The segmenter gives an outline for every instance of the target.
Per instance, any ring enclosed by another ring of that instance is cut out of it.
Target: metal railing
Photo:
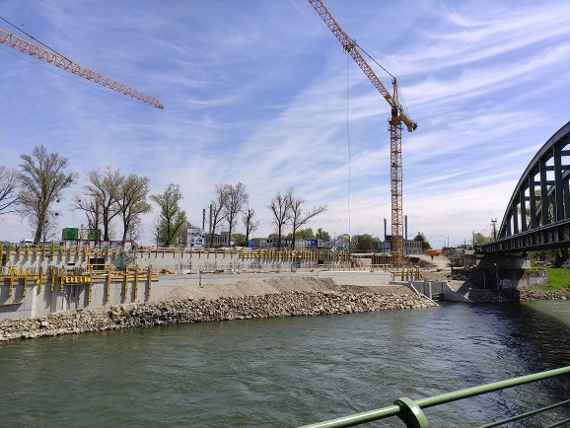
[[[299,428],[337,428],[354,426],[391,417],[399,417],[408,427],[419,428],[426,428],[430,426],[423,409],[463,399],[539,381],[570,373],[570,366],[561,368],[509,379],[489,384],[481,385],[417,400],[404,397],[395,401],[393,405],[382,408],[359,413],[309,425],[305,425]],[[570,398],[547,406],[510,417],[485,424],[477,428],[488,428],[498,426],[532,417],[547,411],[561,406],[570,403]],[[567,425],[570,421],[570,417],[547,426],[544,428],[552,428]]]

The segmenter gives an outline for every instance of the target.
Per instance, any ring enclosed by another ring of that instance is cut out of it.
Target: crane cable
[[[346,91],[346,125],[347,147],[348,174],[347,181],[347,231],[349,238],[349,243],[351,239],[351,195],[352,189],[351,150],[350,114],[350,59],[348,53],[346,56],[346,82],[347,86]]]

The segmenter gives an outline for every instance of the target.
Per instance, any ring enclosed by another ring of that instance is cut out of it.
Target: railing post
[[[394,402],[395,405],[399,406],[400,410],[398,417],[405,423],[407,428],[429,428],[429,423],[426,416],[416,402],[406,397],[402,397]]]

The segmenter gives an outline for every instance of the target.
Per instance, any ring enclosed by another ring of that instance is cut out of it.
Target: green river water
[[[15,427],[290,427],[388,405],[401,395],[416,398],[570,364],[570,303],[537,302],[523,305],[476,305],[448,304],[434,310],[406,312],[384,312],[338,316],[224,322],[19,341],[0,345],[0,380],[2,387],[0,426]],[[570,397],[570,378],[563,378],[470,399],[425,411],[435,427],[467,427]],[[545,418],[519,425],[531,428],[570,414],[570,408],[562,408]],[[386,421],[372,426],[402,426],[395,422]]]

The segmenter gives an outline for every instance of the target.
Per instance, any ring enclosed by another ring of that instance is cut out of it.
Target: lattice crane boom
[[[391,117],[389,121],[390,143],[390,171],[391,193],[391,210],[392,260],[394,264],[399,265],[404,262],[403,219],[403,178],[402,145],[401,140],[402,124],[404,124],[409,132],[413,132],[417,128],[417,124],[408,117],[399,101],[397,79],[392,76],[393,93],[389,92],[364,57],[358,44],[343,30],[325,4],[323,0],[307,0],[340,43],[343,48],[353,59],[372,84],[388,103],[391,109]]]
[[[409,133],[417,128],[417,124],[410,119],[405,113],[399,101],[386,88],[364,57],[355,41],[349,37],[347,33],[342,29],[332,14],[326,6],[323,0],[307,0],[337,39],[345,51],[352,57],[355,62],[377,90],[385,99],[391,107],[398,110],[399,121],[403,122],[407,126]],[[395,78],[392,83],[397,84]]]
[[[153,97],[144,94],[121,83],[117,82],[90,69],[77,64],[67,58],[44,47],[21,38],[6,30],[0,28],[0,43],[33,57],[41,61],[54,66],[100,85],[114,91],[130,97],[134,99],[160,109],[164,108],[160,101]]]

